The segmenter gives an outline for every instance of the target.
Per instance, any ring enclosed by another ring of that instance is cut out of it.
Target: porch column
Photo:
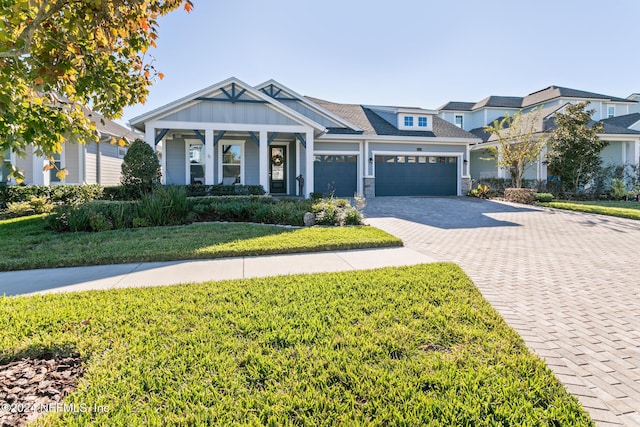
[[[149,145],[150,145],[154,152],[156,151],[155,139],[155,135],[156,129],[153,127],[147,126],[145,130],[145,142]]]
[[[538,163],[538,174],[537,178],[539,181],[546,180],[547,178],[547,165],[543,162],[545,162],[548,150],[547,147],[544,147],[541,152],[539,156]]]
[[[32,178],[32,184],[37,185],[50,185],[49,178],[50,171],[43,171],[44,167],[50,163],[46,158],[33,154],[32,159],[32,166],[33,170],[31,180]],[[29,177],[25,175],[25,180],[28,184]]]
[[[259,182],[264,188],[265,192],[269,193],[269,187],[268,164],[268,140],[267,131],[261,130],[259,133]]]
[[[471,155],[471,150],[469,145],[467,145],[465,154],[466,164],[463,160],[464,167],[464,171],[463,172],[464,176],[469,177],[470,177],[470,173]]]
[[[305,132],[306,138],[306,148],[305,152],[306,158],[306,175],[304,192],[306,198],[309,198],[312,191],[314,191],[314,134],[312,130]]]
[[[205,185],[215,185],[214,176],[214,129],[206,129],[205,132]]]
[[[640,140],[637,140],[635,143],[634,154],[633,164],[640,166]]]
[[[301,146],[300,142],[296,137],[295,139],[296,158],[295,169],[295,173],[296,179],[299,175],[300,177],[301,161]],[[300,195],[298,182],[296,181],[296,186],[295,194],[299,196],[303,195],[301,193]]]

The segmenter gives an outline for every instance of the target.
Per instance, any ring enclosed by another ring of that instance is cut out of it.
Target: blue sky
[[[232,76],[254,85],[272,78],[302,94],[344,103],[391,105],[436,108],[448,101],[477,101],[489,95],[523,96],[552,84],[623,97],[640,90],[640,0],[554,0],[508,1],[500,0],[459,0],[453,1],[411,0],[390,2],[355,0],[194,0],[193,12],[176,11],[160,20],[158,48],[149,52],[155,59],[155,65],[166,77],[152,87],[146,104],[126,108],[122,122]]]

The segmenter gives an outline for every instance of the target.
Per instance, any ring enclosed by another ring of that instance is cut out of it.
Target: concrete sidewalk
[[[172,285],[182,283],[272,276],[277,275],[330,272],[371,269],[381,267],[413,265],[434,262],[433,258],[410,249],[402,247],[359,250],[325,252],[202,260],[138,263],[18,271],[10,272],[0,272],[0,295],[5,294],[9,296],[111,289],[116,288]]]

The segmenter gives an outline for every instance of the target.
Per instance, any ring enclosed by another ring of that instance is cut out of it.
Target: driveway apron
[[[522,337],[530,349],[543,359],[570,393],[576,396],[599,426],[616,425],[640,426],[640,241],[640,221],[473,199],[464,197],[444,198],[415,198],[381,197],[368,200],[364,211],[368,223],[402,238],[406,246],[438,260],[457,262],[472,279],[487,300]]]

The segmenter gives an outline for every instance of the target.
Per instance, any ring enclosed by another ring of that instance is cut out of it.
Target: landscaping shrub
[[[238,195],[240,196],[247,195],[264,195],[266,190],[260,185],[186,185],[185,187],[188,197],[211,196]]]
[[[362,224],[362,217],[359,211],[350,205],[349,201],[345,199],[340,199],[330,198],[320,200],[312,206],[312,211],[315,215],[316,224],[325,225],[336,225],[340,226],[349,225],[358,225]]]
[[[59,205],[74,205],[84,203],[101,198],[103,194],[103,187],[97,184],[75,186],[71,185],[35,186],[0,186],[0,208],[8,205],[8,203],[25,202],[29,202],[32,197],[44,197],[48,203]]]
[[[48,213],[54,209],[54,205],[48,202],[45,196],[36,197],[32,195],[29,201],[11,202],[8,203],[7,208],[0,217],[7,218],[13,218],[30,215]]]
[[[488,199],[490,192],[490,187],[486,185],[478,184],[477,188],[475,189],[471,189],[468,193],[467,195],[473,197],[484,199]]]
[[[526,204],[533,204],[536,200],[535,194],[535,190],[526,188],[505,188],[505,199],[510,202]]]
[[[615,178],[612,182],[610,188],[610,194],[614,199],[619,200],[627,197],[627,192],[626,185],[621,179]]]
[[[554,195],[550,193],[536,193],[535,196],[537,202],[550,202],[554,200]]]
[[[51,215],[47,219],[48,228],[61,232],[70,231],[74,232],[85,231],[103,231],[111,229],[118,229],[129,228],[133,226],[133,219],[136,215],[137,202],[114,201],[94,201],[76,206],[66,206],[60,207]]]
[[[149,194],[143,195],[137,206],[136,216],[137,220],[137,226],[155,226],[174,225],[188,223],[192,222],[194,215],[190,215],[191,211],[191,206],[187,198],[184,188],[172,186],[158,186]]]
[[[129,147],[124,157],[121,167],[122,175],[121,182],[123,186],[129,187],[132,192],[136,192],[141,196],[152,191],[154,185],[159,184],[161,175],[160,164],[157,155],[149,145],[140,139],[136,139]]]

